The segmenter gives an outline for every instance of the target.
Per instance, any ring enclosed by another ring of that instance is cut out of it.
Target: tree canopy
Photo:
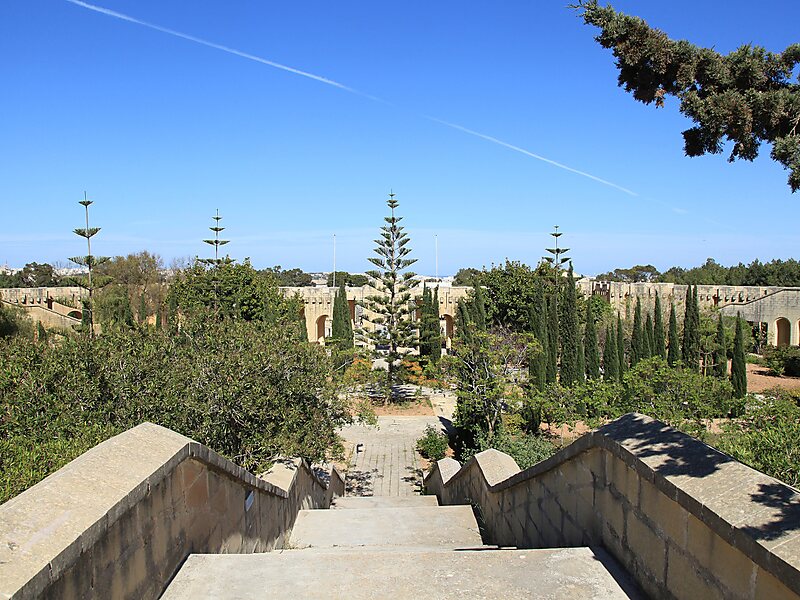
[[[794,81],[793,71],[800,61],[800,44],[793,44],[777,54],[747,43],[725,56],[712,49],[699,47],[684,40],[672,40],[663,32],[650,26],[640,18],[617,12],[610,6],[600,6],[596,0],[580,1],[573,7],[579,10],[585,23],[602,29],[596,40],[601,46],[612,50],[619,70],[618,84],[641,102],[662,107],[667,96],[675,96],[680,102],[680,111],[696,124],[683,132],[685,154],[690,157],[722,153],[726,142],[731,146],[729,162],[739,159],[754,161],[762,143],[772,144],[771,157],[789,171],[788,183],[793,193],[800,188],[800,84]]]

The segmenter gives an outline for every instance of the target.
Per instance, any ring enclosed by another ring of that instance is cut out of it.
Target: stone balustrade
[[[302,460],[279,461],[271,471],[258,478],[203,445],[162,427],[147,422],[98,445],[31,488],[0,506],[0,598],[158,598],[189,553],[250,553],[282,548],[300,509],[329,507],[332,496],[344,494],[344,480],[334,468],[325,481]]]
[[[462,467],[452,459],[439,460],[426,478],[426,488],[444,504],[473,503],[483,522],[488,543],[525,548],[603,546],[626,568],[647,594],[654,598],[675,599],[715,598],[780,600],[800,597],[800,492],[745,465],[703,443],[644,415],[630,414],[582,437],[550,458],[521,472],[512,458],[495,450],[482,451]]]

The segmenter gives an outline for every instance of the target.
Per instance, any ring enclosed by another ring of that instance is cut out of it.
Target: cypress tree
[[[138,313],[138,319],[139,323],[143,324],[146,322],[147,312],[146,304],[146,300],[144,292],[141,293],[140,298]]]
[[[546,379],[547,383],[556,383],[559,346],[558,311],[558,290],[554,289],[550,295],[548,300],[547,315],[547,332],[548,350],[546,368]]]
[[[540,289],[535,302],[530,308],[530,328],[541,347],[541,352],[529,355],[529,380],[533,389],[542,391],[547,383],[547,367],[549,360],[548,321],[547,301],[544,290]]]
[[[576,371],[576,383],[583,383],[586,379],[586,369],[587,367],[585,354],[584,337],[578,336],[577,368]]]
[[[617,323],[616,337],[618,357],[618,378],[621,383],[624,375],[628,368],[628,364],[625,353],[624,333],[621,315],[618,314]]]
[[[654,314],[654,323],[653,327],[654,331],[654,336],[653,355],[663,359],[667,359],[665,336],[663,324],[663,320],[661,303],[659,295],[656,294]]]
[[[634,314],[633,328],[631,340],[631,359],[630,363],[633,368],[637,363],[644,358],[644,353],[645,343],[643,338],[644,334],[642,329],[641,314],[641,303],[640,298],[637,297]]]
[[[676,363],[680,360],[680,348],[677,330],[677,323],[674,303],[672,303],[670,309],[668,338],[668,350],[667,359],[669,366],[674,367]]]
[[[618,354],[616,344],[616,333],[612,324],[606,327],[606,334],[603,355],[604,381],[617,381],[619,377],[619,373]]]
[[[560,376],[561,383],[566,386],[573,385],[578,379],[579,357],[579,342],[576,289],[573,274],[573,269],[570,262],[565,290],[563,310],[561,312],[561,344],[562,350]]]
[[[722,313],[719,314],[715,347],[714,352],[714,367],[713,371],[715,376],[722,378],[727,377],[727,364],[726,343],[726,339],[723,321]]]
[[[430,342],[433,351],[431,357],[434,363],[437,363],[441,357],[442,343],[442,331],[440,321],[438,286],[434,290],[431,302],[431,330],[430,334],[431,338]]]
[[[699,311],[697,285],[693,291],[690,285],[687,291],[683,338],[682,356],[687,367],[695,371],[699,369],[700,336],[699,327]]]
[[[472,339],[473,323],[469,308],[466,301],[463,299],[459,299],[457,304],[456,319],[455,325],[456,327],[455,336],[465,343],[469,343]]]
[[[350,312],[346,294],[345,280],[342,280],[338,290],[334,298],[333,311],[332,336],[334,344],[343,350],[354,348],[353,331],[350,316]]]
[[[648,311],[644,329],[644,351],[643,356],[646,360],[653,356],[654,340],[654,329],[651,315]]]
[[[734,346],[731,371],[731,379],[734,390],[734,397],[741,398],[745,396],[747,392],[747,380],[743,330],[739,312],[737,314],[736,331],[734,341]]]
[[[485,331],[487,326],[486,318],[485,301],[483,289],[476,281],[473,288],[474,292],[473,299],[473,307],[476,327],[481,331]]]
[[[585,361],[586,369],[585,373],[588,379],[598,379],[600,376],[600,361],[596,326],[591,309],[591,303],[587,302],[586,307],[586,318],[584,342]]]

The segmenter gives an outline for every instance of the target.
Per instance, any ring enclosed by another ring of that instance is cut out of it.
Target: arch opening
[[[790,344],[791,334],[791,326],[788,319],[781,317],[776,320],[776,344],[778,347],[787,346]]]

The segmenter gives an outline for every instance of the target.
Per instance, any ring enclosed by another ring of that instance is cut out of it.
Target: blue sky
[[[791,195],[784,170],[770,160],[768,146],[756,162],[727,164],[727,154],[690,159],[683,156],[681,131],[690,125],[670,98],[665,109],[644,106],[617,87],[613,57],[592,40],[597,31],[584,25],[563,2],[265,2],[253,0],[97,0],[93,5],[340,83],[355,92],[60,0],[6,0],[0,7],[0,70],[4,83],[0,101],[0,188],[6,225],[0,233],[0,263],[18,267],[29,261],[61,262],[84,251],[72,228],[81,226],[83,190],[93,199],[91,223],[103,227],[92,244],[97,254],[118,255],[146,249],[170,259],[210,253],[201,241],[219,207],[232,256],[262,267],[278,264],[313,271],[332,268],[332,234],[337,236],[337,269],[366,270],[389,190],[396,192],[421,273],[434,274],[434,236],[438,235],[440,275],[512,259],[536,263],[549,243],[547,233],[559,224],[578,271],[591,274],[640,263],[692,266],[710,256],[725,264],[796,256],[800,194]],[[639,16],[670,34],[726,53],[747,42],[778,51],[799,40],[800,3],[790,1],[673,2],[616,2],[615,8]],[[613,187],[440,122],[456,125],[613,183]]]

